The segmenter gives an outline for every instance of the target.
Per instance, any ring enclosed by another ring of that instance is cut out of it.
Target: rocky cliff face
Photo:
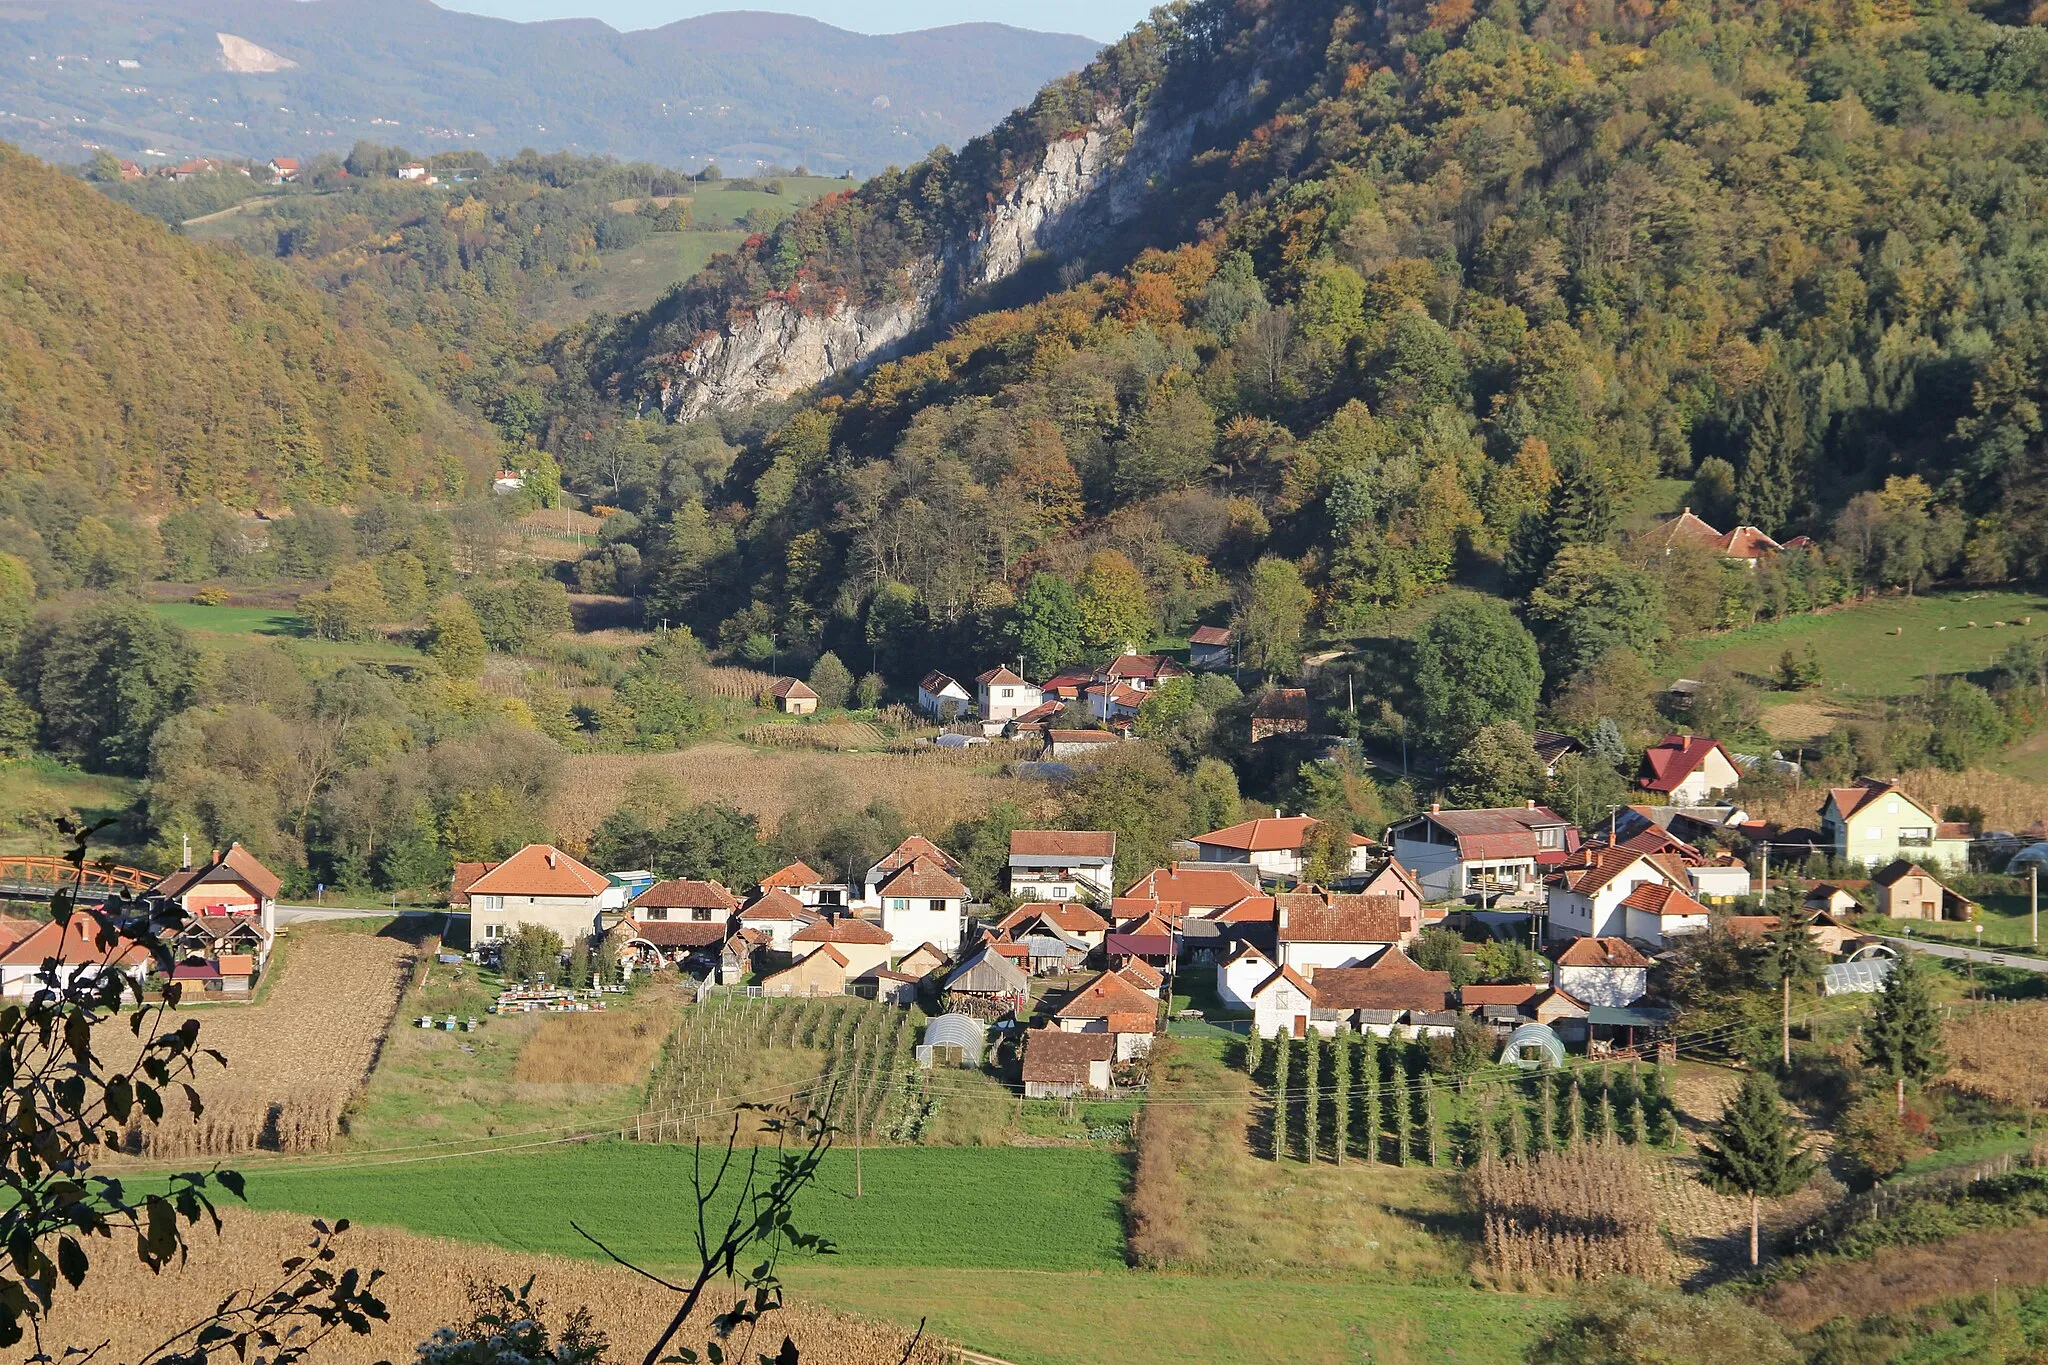
[[[1092,236],[1132,220],[1141,209],[1150,177],[1187,156],[1199,126],[1238,103],[1229,96],[1204,120],[1156,127],[1141,119],[1133,129],[1122,113],[1106,117],[1084,132],[1049,144],[1038,161],[990,210],[979,233],[913,269],[912,295],[903,301],[884,303],[845,302],[822,311],[802,311],[780,302],[764,303],[749,319],[701,341],[663,381],[660,393],[662,410],[677,421],[796,396],[842,373],[858,371],[889,358],[907,339],[931,325],[956,319],[970,310],[975,293],[1010,277],[1038,253],[1074,249]]]

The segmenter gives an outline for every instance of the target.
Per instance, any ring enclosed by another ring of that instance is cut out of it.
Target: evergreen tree
[[[1399,1048],[1391,1050],[1392,1066],[1389,1078],[1397,1165],[1408,1166],[1411,1157],[1412,1097],[1409,1092],[1411,1077],[1403,1051]]]
[[[1788,896],[1775,925],[1767,935],[1760,965],[1765,980],[1778,985],[1781,995],[1781,1064],[1790,1068],[1790,1006],[1795,985],[1808,992],[1820,980],[1824,958],[1813,939],[1804,910]]]
[[[1364,1086],[1362,1152],[1369,1164],[1377,1163],[1380,1157],[1379,1143],[1381,1130],[1380,1093],[1380,1076],[1381,1068],[1380,1047],[1377,1035],[1368,1033],[1363,1036],[1360,1068]]]
[[[1667,1146],[1675,1135],[1670,1122],[1670,1109],[1661,1067],[1651,1066],[1642,1079],[1642,1104],[1644,1134],[1646,1141],[1655,1146]]]
[[[1814,1168],[1814,1161],[1797,1142],[1773,1082],[1761,1072],[1751,1071],[1712,1129],[1713,1142],[1701,1145],[1702,1180],[1720,1192],[1747,1196],[1750,1203],[1750,1264],[1759,1264],[1760,1199],[1785,1197],[1802,1186]]]
[[[1934,1004],[1928,972],[1916,953],[1908,951],[1896,959],[1861,1035],[1866,1066],[1894,1079],[1898,1115],[1904,1116],[1906,1082],[1924,1080],[1940,1072],[1946,1064],[1940,1017]]]
[[[1771,535],[1781,535],[1798,504],[1806,461],[1807,435],[1803,401],[1796,377],[1780,364],[1766,374],[1759,406],[1749,425],[1737,491],[1737,516],[1743,524],[1753,525]]]
[[[1319,1144],[1320,1074],[1320,1056],[1323,1046],[1322,1041],[1312,1030],[1305,1042],[1303,1077],[1304,1099],[1303,1128],[1303,1161],[1312,1165],[1317,1160]]]
[[[1285,1156],[1287,1140],[1291,1041],[1283,1034],[1276,1039],[1273,1072],[1272,1095],[1272,1159],[1277,1162]]]
[[[1333,1138],[1336,1164],[1342,1166],[1353,1137],[1354,1122],[1351,1101],[1351,1074],[1355,1059],[1355,1035],[1344,1031],[1334,1038],[1332,1051],[1334,1124]]]
[[[1264,1039],[1255,1029],[1248,1034],[1244,1044],[1244,1064],[1247,1075],[1255,1077],[1261,1065]]]
[[[1589,745],[1592,755],[1617,770],[1626,767],[1628,762],[1628,751],[1618,725],[1613,718],[1602,716],[1595,727]]]

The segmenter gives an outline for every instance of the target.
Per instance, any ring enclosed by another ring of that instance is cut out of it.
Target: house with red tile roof
[[[1276,737],[1293,734],[1307,734],[1311,723],[1311,708],[1307,692],[1304,688],[1268,687],[1260,696],[1249,717],[1249,734],[1252,743],[1257,744]]]
[[[759,891],[784,890],[806,907],[837,906],[845,900],[846,890],[844,884],[828,881],[823,874],[800,860],[773,872],[760,883]]]
[[[1322,969],[1361,966],[1377,958],[1391,946],[1405,942],[1398,897],[1324,893],[1318,887],[1274,896],[1277,963],[1311,975]]]
[[[1277,817],[1250,820],[1194,837],[1201,862],[1250,863],[1264,879],[1300,879],[1304,864],[1302,849],[1311,832],[1322,823],[1309,816]],[[1371,869],[1374,859],[1374,844],[1363,836],[1352,832],[1346,836],[1352,853],[1346,871],[1363,875]]]
[[[1118,1039],[1105,1032],[1069,1032],[1056,1028],[1031,1029],[1025,1034],[1021,1076],[1025,1098],[1070,1098],[1078,1095],[1108,1093],[1112,1082],[1112,1071]]]
[[[918,684],[917,707],[923,713],[942,722],[960,719],[972,711],[973,697],[960,683],[942,672],[934,671],[926,675]]]
[[[1109,746],[1122,742],[1124,736],[1112,730],[1104,729],[1075,729],[1054,727],[1045,729],[1042,756],[1046,761],[1062,761],[1087,758],[1104,752]]]
[[[1039,707],[1045,701],[1041,689],[1007,667],[999,666],[979,674],[975,680],[978,713],[984,724],[985,733],[1000,733],[1009,723]]]
[[[947,864],[958,865],[941,854],[942,860],[919,855],[884,878],[877,887],[882,927],[888,932],[899,953],[906,953],[918,945],[929,943],[950,954],[958,951],[963,937],[969,889],[955,877]]]
[[[618,922],[607,934],[608,941],[615,942],[622,958],[643,971],[681,965],[693,957],[708,959],[720,953],[732,935],[728,921],[722,918],[715,921],[669,920],[639,920],[627,918]]]
[[[1680,514],[1661,523],[1647,535],[1648,542],[1668,556],[1673,549],[1684,546],[1706,549],[1716,549],[1721,539],[1721,533],[1691,511],[1689,506],[1682,509]]]
[[[1386,837],[1395,857],[1413,874],[1426,901],[1479,898],[1489,905],[1535,901],[1541,894],[1543,872],[1561,863],[1580,846],[1579,833],[1567,818],[1531,801],[1520,807],[1448,810],[1437,806],[1389,826]]]
[[[1652,961],[1625,939],[1612,937],[1585,937],[1572,942],[1554,957],[1552,984],[1585,1005],[1627,1007],[1646,996]]]
[[[797,931],[824,918],[818,910],[806,905],[787,889],[778,887],[764,890],[739,910],[736,918],[739,928],[759,933],[772,951],[786,953],[791,951],[791,940]]]
[[[1647,945],[1654,951],[1669,947],[1681,936],[1706,930],[1710,921],[1710,910],[1681,887],[1647,880],[1635,886],[1621,902],[1623,935],[1631,941]]]
[[[724,924],[741,908],[741,900],[719,882],[706,880],[672,879],[657,882],[633,898],[627,907],[628,917],[642,921],[688,921]]]
[[[1093,719],[1111,726],[1126,724],[1138,715],[1147,696],[1147,690],[1125,682],[1097,681],[1083,689],[1082,696]]]
[[[1145,692],[1175,677],[1187,676],[1189,670],[1167,656],[1126,653],[1113,660],[1096,675],[1100,680],[1114,684],[1128,685],[1140,692]]]
[[[1159,1000],[1115,972],[1105,970],[1071,994],[1053,1014],[1054,1026],[1065,1032],[1113,1034],[1116,1040],[1113,1060],[1122,1061],[1149,1052],[1158,1016]]]
[[[529,844],[468,885],[470,943],[478,949],[511,937],[524,925],[535,924],[558,934],[566,944],[600,933],[603,913],[625,909],[625,888],[552,845]]]
[[[1253,1014],[1252,1028],[1261,1037],[1306,1038],[1312,1029],[1325,1037],[1336,1033],[1343,1023],[1333,1011],[1317,1019],[1316,992],[1307,977],[1291,968],[1277,967],[1248,991],[1248,1002]]]
[[[1233,868],[1181,862],[1149,872],[1125,889],[1123,898],[1174,904],[1187,914],[1208,915],[1234,905],[1260,890],[1253,874]]]
[[[1672,734],[1645,749],[1637,781],[1640,788],[1666,795],[1674,805],[1694,806],[1706,804],[1713,798],[1739,785],[1742,773],[1720,742],[1703,736]]]
[[[1547,892],[1548,934],[1554,942],[1581,937],[1630,936],[1625,900],[1641,885],[1648,884],[1684,892],[1689,886],[1685,864],[1677,855],[1663,852],[1645,852],[1624,846],[1595,845],[1580,849],[1549,875]]]
[[[1404,1024],[1420,1034],[1442,1032],[1455,1026],[1455,1020],[1445,1021],[1442,1017],[1456,999],[1448,972],[1424,970],[1397,947],[1365,967],[1320,969],[1310,978],[1319,1008],[1350,1016],[1362,1030],[1389,1035],[1397,1024]]]
[[[791,937],[791,954],[798,956],[807,955],[823,945],[833,947],[843,961],[847,980],[852,981],[878,968],[888,966],[893,956],[891,935],[881,926],[846,914],[832,919],[821,919],[797,930]]]
[[[0,955],[0,997],[17,1000],[31,998],[53,984],[43,975],[45,963],[54,962],[55,988],[60,989],[97,978],[102,972],[116,971],[140,984],[151,967],[151,953],[126,935],[114,934],[110,947],[101,945],[102,925],[92,913],[75,910],[64,922],[47,922]]]
[[[815,713],[820,701],[818,694],[806,683],[794,678],[780,678],[769,690],[768,694],[779,712],[794,715],[810,715]]]
[[[1081,948],[1083,955],[1101,947],[1111,924],[1092,908],[1080,901],[1026,903],[997,921],[996,930],[1017,942],[1036,935],[1052,935],[1072,942]]]
[[[1018,830],[1009,836],[1008,883],[1011,895],[1045,901],[1086,900],[1099,905],[1114,897],[1115,832],[1100,831]]]
[[[275,929],[276,902],[282,888],[281,879],[236,841],[223,852],[215,848],[206,864],[184,867],[163,876],[144,896],[174,905],[190,916],[227,916],[251,919],[260,929],[265,953]]]
[[[1779,553],[1782,549],[1779,543],[1756,527],[1745,525],[1736,527],[1716,541],[1714,549],[1725,559],[1742,563],[1746,568],[1755,569],[1762,561]]]

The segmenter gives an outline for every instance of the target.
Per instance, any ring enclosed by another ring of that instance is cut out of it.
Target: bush
[[[1631,1279],[1615,1279],[1589,1292],[1529,1350],[1526,1359],[1533,1365],[1659,1365],[1682,1361],[1690,1365],[1789,1365],[1797,1356],[1780,1331],[1768,1319],[1731,1297],[1680,1294]]]

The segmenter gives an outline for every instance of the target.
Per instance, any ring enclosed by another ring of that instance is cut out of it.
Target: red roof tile
[[[937,863],[919,858],[887,878],[880,886],[881,895],[938,899],[965,899],[969,894],[968,888]]]
[[[891,935],[877,924],[851,917],[843,917],[832,921],[821,920],[798,931],[791,937],[793,943],[840,943],[878,945],[891,943]]]
[[[1630,909],[1662,917],[1681,916],[1706,916],[1709,912],[1707,907],[1676,887],[1647,882],[1636,886],[1621,904]]]
[[[1215,910],[1232,905],[1259,891],[1255,878],[1227,868],[1182,863],[1148,873],[1124,891],[1124,897],[1176,902],[1195,911]]]
[[[1665,793],[1672,792],[1703,763],[1710,754],[1718,750],[1732,764],[1725,749],[1715,740],[1700,736],[1670,735],[1645,750],[1642,761],[1647,774],[1638,781],[1645,789]]]
[[[503,894],[571,897],[593,897],[607,889],[611,883],[603,875],[550,845],[530,844],[497,865],[470,886],[469,894]]]
[[[720,884],[713,881],[672,879],[658,882],[633,898],[630,904],[634,909],[667,908],[712,909],[727,914],[739,908],[741,901]]]
[[[1275,896],[1279,937],[1281,942],[1394,943],[1401,939],[1400,904],[1399,897],[1304,893]]]
[[[1643,969],[1651,968],[1651,961],[1631,945],[1626,939],[1613,937],[1586,937],[1575,940],[1553,959],[1559,967],[1586,968]]]
[[[1022,1062],[1022,1079],[1025,1083],[1086,1085],[1090,1082],[1091,1063],[1113,1061],[1117,1039],[1113,1032],[1088,1032],[1072,1033],[1054,1028],[1040,1028],[1027,1031]]]
[[[1131,982],[1112,972],[1102,972],[1078,989],[1053,1016],[1059,1019],[1108,1019],[1114,1014],[1142,1013],[1147,1017],[1148,1025],[1143,1031],[1151,1031],[1149,1022],[1158,1002]]]
[[[1036,830],[1017,830],[1010,835],[1009,850],[1012,856],[1051,857],[1114,858],[1116,836],[1113,832]]]
[[[784,867],[764,878],[760,884],[760,890],[791,889],[824,884],[824,876],[804,862],[798,861]]]

